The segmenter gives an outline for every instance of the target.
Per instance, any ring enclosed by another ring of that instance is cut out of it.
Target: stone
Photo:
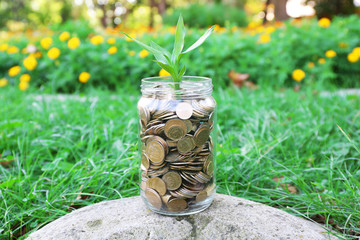
[[[152,212],[146,208],[140,197],[133,197],[103,202],[78,209],[48,224],[28,237],[27,240],[103,240],[150,239],[154,240],[161,239],[181,240],[198,239],[246,239],[250,240],[273,239],[307,239],[316,240],[337,238],[329,233],[323,226],[292,215],[278,209],[262,204],[240,198],[220,194],[216,194],[214,201],[208,209],[200,213],[188,216],[175,217],[163,216]]]

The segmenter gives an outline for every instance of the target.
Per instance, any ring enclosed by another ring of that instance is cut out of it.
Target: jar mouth
[[[213,87],[211,78],[195,76],[183,76],[181,82],[173,82],[171,76],[167,76],[165,77],[151,77],[142,79],[141,90],[144,95],[154,97],[163,97],[170,98],[175,96],[185,98],[207,96],[211,95]]]

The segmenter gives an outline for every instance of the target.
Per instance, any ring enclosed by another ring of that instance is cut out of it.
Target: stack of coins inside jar
[[[159,210],[173,212],[180,212],[195,208],[211,196],[214,191],[215,185],[214,180],[213,141],[210,135],[213,131],[216,102],[212,97],[204,97],[206,98],[186,100],[168,99],[145,98],[139,101],[138,108],[141,130],[140,134],[141,140],[141,186],[142,194],[155,210]]]

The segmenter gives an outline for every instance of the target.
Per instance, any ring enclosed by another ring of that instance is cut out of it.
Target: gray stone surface
[[[267,239],[309,239],[313,240],[330,239],[338,239],[328,234],[326,230],[319,225],[268,206],[240,198],[217,194],[212,205],[206,210],[198,214],[181,217],[171,217],[159,215],[147,210],[140,197],[133,197],[103,202],[82,208],[66,215],[30,235],[27,240],[79,240],[83,239],[92,240],[161,239],[169,239],[173,240],[180,239],[252,239],[256,240]]]

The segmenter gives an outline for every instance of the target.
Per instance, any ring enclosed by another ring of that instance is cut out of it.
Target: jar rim
[[[202,83],[211,83],[212,81],[212,79],[207,77],[197,76],[183,76],[181,82],[176,82],[172,81],[172,77],[170,76],[159,76],[155,77],[150,77],[144,78],[140,81],[145,84],[149,83],[150,84],[158,83],[165,84],[178,84],[185,81],[192,81]]]

